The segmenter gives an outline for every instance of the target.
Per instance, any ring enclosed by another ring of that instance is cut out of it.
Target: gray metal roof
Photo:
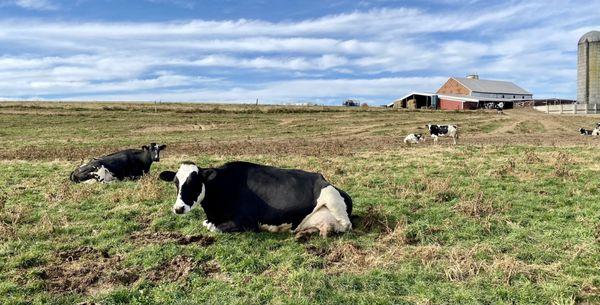
[[[586,42],[596,42],[600,41],[600,31],[590,31],[582,36],[579,41],[578,44],[581,44]]]
[[[472,91],[476,92],[487,93],[517,94],[523,95],[527,95],[531,94],[531,93],[511,82],[503,81],[476,79],[457,77],[452,77],[457,81]]]

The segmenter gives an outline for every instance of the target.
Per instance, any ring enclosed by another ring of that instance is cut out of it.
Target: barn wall
[[[470,95],[470,90],[464,86],[454,79],[450,78],[442,87],[438,89],[437,93],[440,94],[451,94],[466,95]]]
[[[462,105],[463,103],[459,101],[453,101],[444,99],[440,99],[440,109],[447,110],[462,110]]]

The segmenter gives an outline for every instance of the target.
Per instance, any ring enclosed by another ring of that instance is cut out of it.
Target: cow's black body
[[[212,180],[204,181],[206,189],[205,197],[201,204],[207,216],[207,221],[214,224],[223,231],[258,231],[259,224],[278,225],[289,223],[294,230],[306,216],[312,212],[322,189],[330,185],[321,174],[291,169],[284,169],[244,162],[231,162],[217,168],[209,169],[201,169],[202,172],[213,171],[217,173]],[[350,196],[344,192],[336,188],[344,199],[349,216],[352,210],[352,202]],[[202,188],[200,183],[196,188]]]
[[[153,142],[150,147],[144,145],[144,149],[128,149],[94,159],[72,172],[70,176],[70,180],[77,183],[96,178],[93,173],[103,165],[117,180],[132,179],[137,179],[148,173],[153,162],[159,160],[157,150],[163,149],[164,145],[159,147]]]
[[[587,130],[583,128],[580,128],[580,131],[581,135],[592,135],[593,131],[591,130]]]
[[[439,136],[448,134],[448,125],[430,125],[429,130],[430,134],[435,136]]]

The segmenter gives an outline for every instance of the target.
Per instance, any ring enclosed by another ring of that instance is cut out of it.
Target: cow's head
[[[183,162],[180,166],[177,172],[167,171],[160,172],[159,178],[164,181],[176,183],[177,191],[177,199],[172,209],[175,214],[183,214],[188,212],[195,206],[201,203],[206,194],[206,183],[216,177],[216,171],[212,169],[202,169],[198,167],[193,163],[189,162]]]
[[[142,146],[142,150],[147,151],[149,152],[153,162],[158,162],[160,161],[160,151],[166,148],[166,145],[157,145],[157,143],[152,143],[148,146],[146,145]]]

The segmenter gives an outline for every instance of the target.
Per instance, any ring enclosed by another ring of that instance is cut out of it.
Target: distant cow
[[[434,139],[434,143],[437,143],[438,139],[438,137],[442,137],[447,136],[452,138],[453,139],[453,143],[456,144],[456,140],[458,137],[458,127],[455,125],[439,125],[429,124],[427,125],[426,125],[432,138]]]
[[[239,161],[227,163],[218,168],[201,168],[190,162],[182,163],[177,172],[165,171],[160,174],[160,179],[174,183],[178,191],[177,198],[172,209],[175,214],[185,214],[197,205],[201,205],[208,219],[202,224],[210,230],[220,232],[259,231],[264,230],[272,232],[286,230],[296,233],[296,237],[301,237],[318,231],[323,237],[333,232],[345,232],[351,229],[352,225],[349,218],[352,211],[352,200],[348,194],[329,183],[321,174],[292,169],[284,169]]]
[[[407,144],[417,144],[420,142],[425,140],[425,138],[421,135],[423,134],[408,134],[404,139],[404,143]]]
[[[582,135],[591,136],[593,134],[593,130],[588,130],[583,128],[579,128],[581,129],[579,130],[581,134]]]
[[[151,143],[150,146],[142,146],[142,149],[129,149],[125,150],[101,157],[92,159],[90,162],[81,166],[71,173],[70,180],[76,183],[93,180],[100,182],[107,183],[115,180],[136,179],[149,172],[152,163],[160,161],[160,151],[164,149],[167,145],[158,145],[155,143]]]

